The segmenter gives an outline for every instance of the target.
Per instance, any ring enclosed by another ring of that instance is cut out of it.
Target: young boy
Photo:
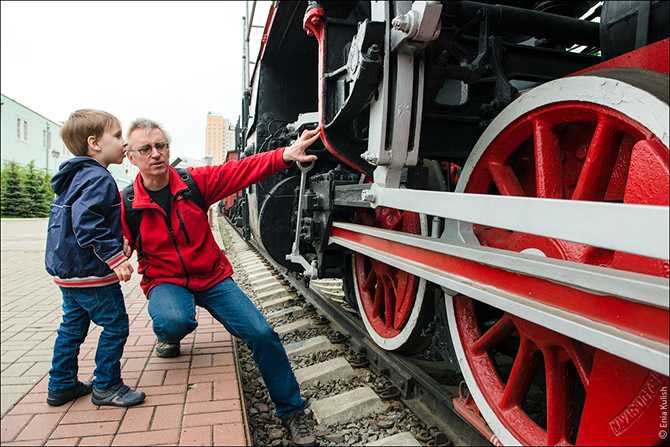
[[[47,269],[61,289],[63,296],[63,319],[56,338],[48,388],[47,404],[59,406],[92,392],[92,402],[97,405],[128,406],[139,404],[145,399],[145,393],[133,391],[121,381],[120,360],[129,331],[129,322],[119,281],[129,281],[133,268],[123,252],[123,232],[121,220],[121,201],[118,186],[107,168],[111,163],[121,164],[124,158],[127,144],[123,138],[120,123],[116,117],[104,111],[83,109],[72,113],[61,129],[61,136],[68,149],[75,157],[64,162],[51,180],[51,186],[58,197],[52,204],[48,228],[45,263]],[[87,334],[91,320],[102,327],[95,358],[96,368],[94,381],[81,382],[77,380],[79,349]]]

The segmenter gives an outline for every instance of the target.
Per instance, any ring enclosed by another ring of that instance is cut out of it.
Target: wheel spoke
[[[427,312],[421,312],[421,306],[416,306],[417,301],[422,302],[424,290],[417,292],[418,286],[424,280],[357,252],[353,272],[356,282],[355,292],[359,301],[361,314],[367,329],[376,344],[388,350],[402,349],[408,351],[423,350],[429,338],[419,338],[420,331],[427,323],[428,315],[433,313],[432,308]],[[396,209],[382,208],[371,210],[359,208],[354,221],[366,226],[417,234],[422,233],[421,220],[419,214],[404,212]],[[414,314],[418,318],[411,318]]]
[[[384,319],[383,318],[385,307],[385,289],[382,281],[377,281],[374,297],[373,308],[373,316]]]
[[[375,286],[377,282],[377,276],[375,271],[374,268],[371,268],[361,288],[371,293],[372,295],[372,291],[374,291]]]
[[[501,403],[501,407],[507,409],[520,404],[528,392],[542,359],[541,353],[534,344],[527,339],[522,337],[519,349],[511,372],[505,388]]]
[[[668,74],[649,70],[643,75],[630,68],[610,68],[590,74],[600,77],[590,89],[575,88],[570,77],[539,87],[533,95],[524,95],[518,104],[522,113],[499,119],[495,134],[483,135],[464,166],[456,192],[635,204],[668,206],[668,148],[664,138],[668,130],[657,122],[658,116],[666,116],[668,100]],[[652,411],[650,386],[666,386],[668,377],[656,377],[656,373],[578,341],[543,326],[544,320],[529,321],[510,315],[519,337],[518,350],[510,341],[517,336],[502,317],[484,334],[485,324],[503,313],[494,303],[474,305],[472,298],[452,299],[454,316],[449,325],[467,385],[480,391],[475,398],[483,416],[497,437],[505,444],[544,445],[644,445],[658,443],[658,414]],[[473,224],[473,230],[481,245],[505,250],[521,252],[532,247],[549,258],[668,278],[668,261],[640,257],[561,240],[541,237]],[[623,101],[616,95],[601,95],[592,103],[593,91],[608,92],[619,87],[622,82],[640,90]],[[536,216],[519,216],[530,220]],[[515,362],[510,366],[507,356]]]
[[[474,343],[472,347],[473,351],[480,353],[489,351],[499,345],[500,343],[514,332],[516,328],[509,314],[505,313],[482,337]]]
[[[574,428],[574,375],[569,367],[570,362],[564,352],[559,349],[551,349],[544,353],[545,359],[547,403],[547,445],[565,444],[572,436]]]
[[[617,127],[614,121],[606,117],[600,117],[595,132],[591,141],[585,162],[580,174],[579,179],[572,196],[572,200],[602,201],[607,190],[624,134]]]
[[[561,161],[561,153],[558,139],[549,123],[541,119],[537,119],[533,121],[534,127],[535,158],[537,197],[542,198],[563,198],[563,175]]]
[[[397,210],[385,208],[378,212],[376,220],[381,224],[381,228],[396,230],[399,223],[402,223],[401,214]]]
[[[368,210],[363,209],[358,211],[357,218],[357,222],[361,224],[361,225],[372,226],[373,222],[374,222],[374,218],[370,213]]]
[[[409,284],[410,274],[401,270],[397,270],[397,278],[395,286],[395,290],[396,304],[395,302],[396,309],[396,313],[402,312],[402,308],[408,296],[407,296]]]
[[[404,214],[396,211],[392,216],[392,220],[390,222],[391,229],[397,231],[404,231],[404,227],[405,219],[403,218]]]
[[[385,303],[385,307],[386,325],[387,329],[395,329],[395,298],[393,289],[392,284],[388,283],[384,280]]]
[[[588,390],[594,358],[595,348],[576,341],[570,340],[570,345],[568,346],[567,351],[575,367],[585,389]]]
[[[514,196],[518,196],[522,197],[526,195],[518,179],[512,169],[508,164],[498,162],[493,160],[488,163],[488,169],[493,179],[493,180],[501,195]]]

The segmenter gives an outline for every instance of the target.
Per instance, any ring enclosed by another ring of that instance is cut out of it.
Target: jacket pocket
[[[190,245],[190,240],[186,227],[182,218],[182,216],[179,210],[176,211],[180,227],[183,233],[186,240],[186,243]]]

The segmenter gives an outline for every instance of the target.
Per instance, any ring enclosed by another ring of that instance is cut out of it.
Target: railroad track
[[[369,338],[361,321],[343,299],[341,280],[313,280],[308,286],[294,273],[277,264],[253,241],[245,242],[237,228],[223,218],[219,220],[228,237],[227,255],[238,262],[236,278],[281,338],[301,388],[301,394],[308,402],[307,414],[313,419],[318,443],[324,445],[483,445],[490,443],[455,412],[452,401],[463,392],[463,387],[444,385],[428,373],[446,369],[446,362],[431,362],[382,350]],[[271,417],[273,406],[249,351],[243,343],[237,342],[244,378],[243,387],[254,445],[285,445],[288,439],[277,418]]]

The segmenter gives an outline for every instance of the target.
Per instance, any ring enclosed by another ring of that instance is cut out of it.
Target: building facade
[[[229,119],[225,119],[219,114],[208,112],[207,119],[205,142],[206,154],[212,157],[212,165],[223,164],[229,151],[235,150],[235,128]]]
[[[3,167],[8,162],[12,161],[26,167],[33,159],[35,168],[44,169],[52,176],[57,170],[60,164],[72,156],[65,146],[60,136],[61,123],[51,120],[8,97],[1,95],[1,158]]]
[[[62,163],[73,156],[64,144],[60,136],[60,130],[64,121],[57,122],[49,119],[5,95],[1,95],[1,160],[3,169],[7,162],[13,162],[26,167],[33,159],[35,168],[46,170],[49,175],[55,174]],[[139,170],[125,158],[121,165],[110,165],[108,169],[112,174],[121,189],[134,180]]]

